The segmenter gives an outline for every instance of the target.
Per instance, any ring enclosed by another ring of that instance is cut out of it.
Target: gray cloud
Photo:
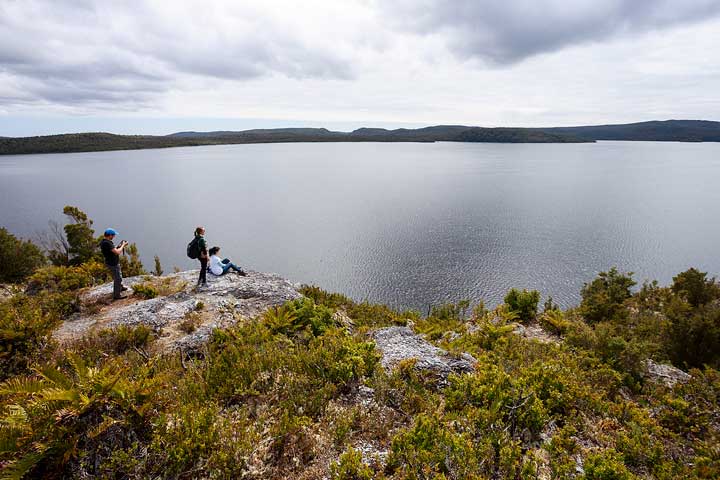
[[[39,103],[48,102],[75,105],[85,103],[114,105],[118,103],[149,104],[158,93],[172,88],[188,76],[235,80],[246,80],[275,74],[295,78],[323,78],[352,79],[351,59],[342,57],[333,49],[309,41],[300,33],[286,29],[282,23],[260,10],[233,8],[232,2],[214,8],[199,1],[162,4],[119,0],[114,2],[24,0],[0,3],[0,73],[23,85],[23,91],[14,96],[3,95],[5,106],[15,103],[26,105],[30,96]]]
[[[720,0],[508,0],[504,1],[488,0],[399,0],[394,2],[377,2],[395,20],[395,25],[401,29],[422,34],[436,34],[446,39],[451,50],[463,58],[477,58],[499,65],[513,63],[537,54],[559,50],[566,47],[628,34],[645,32],[671,26],[705,20],[720,14]]]

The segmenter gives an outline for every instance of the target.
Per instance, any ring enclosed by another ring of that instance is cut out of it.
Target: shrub
[[[96,238],[92,227],[93,221],[89,219],[86,213],[74,206],[65,206],[63,212],[70,222],[62,228],[64,236],[58,224],[51,222],[52,231],[48,249],[48,255],[52,263],[57,266],[78,265],[91,260],[101,260],[101,255],[98,248],[99,238]]]
[[[299,298],[280,307],[273,308],[268,310],[263,317],[266,323],[273,333],[281,333],[285,335],[290,336],[303,331],[307,331],[315,336],[319,335],[329,328],[335,326],[336,322],[333,318],[333,312],[330,308],[315,304],[310,298]]]
[[[566,321],[564,314],[559,309],[547,309],[539,318],[540,324],[548,330],[559,335],[564,334],[571,323],[567,319]]]
[[[83,349],[87,350],[92,347],[96,348],[103,352],[110,353],[121,354],[133,348],[145,348],[154,338],[154,334],[152,329],[144,325],[131,326],[123,325],[115,328],[103,329],[87,337],[83,341]]]
[[[679,295],[695,308],[716,298],[720,297],[720,290],[714,278],[710,279],[706,278],[707,272],[701,272],[694,268],[690,269],[675,276],[671,288],[673,292]]]
[[[156,288],[151,284],[147,282],[136,284],[132,286],[133,293],[146,299],[150,299],[154,298],[158,296],[158,292]]]
[[[93,284],[93,278],[86,270],[81,267],[49,266],[38,270],[29,278],[27,292],[31,294],[36,294],[42,291],[58,292],[75,291]]]
[[[631,480],[637,478],[630,473],[624,464],[620,455],[613,450],[606,450],[599,453],[589,454],[584,463],[585,474],[584,478],[587,480]]]
[[[507,294],[504,299],[505,304],[509,307],[510,311],[516,313],[521,321],[526,322],[535,319],[537,312],[537,308],[540,298],[539,292],[534,290],[532,291],[522,290],[522,291],[512,288]]]
[[[153,274],[156,276],[162,276],[164,272],[163,271],[161,264],[160,259],[158,255],[154,255],[154,267]]]
[[[124,250],[124,254],[120,256],[120,265],[122,273],[124,277],[130,277],[142,275],[146,275],[147,274],[139,257],[137,246],[135,243],[130,243]]]
[[[720,366],[720,305],[708,304],[693,308],[682,300],[673,299],[665,310],[669,322],[664,337],[667,352],[671,360],[678,366],[699,367],[708,365],[716,367]]]
[[[373,470],[367,465],[363,461],[362,453],[350,447],[339,457],[339,462],[332,462],[330,469],[331,475],[331,479],[336,480],[371,480],[374,476]]]
[[[180,330],[188,334],[194,332],[201,323],[202,319],[201,315],[197,311],[193,311],[187,313],[179,324],[178,327]]]
[[[0,228],[0,282],[18,283],[24,280],[38,268],[46,263],[46,259],[39,247],[30,241],[19,239],[10,233],[4,228]]]
[[[31,365],[41,359],[42,355],[52,348],[51,331],[60,323],[56,314],[44,311],[37,303],[26,297],[17,297],[12,300],[0,303],[0,381],[14,375],[27,372]]]
[[[0,395],[12,399],[3,410],[0,424],[7,428],[0,429],[0,442],[3,446],[4,456],[3,475],[9,478],[47,478],[63,471],[69,461],[73,459],[81,446],[90,444],[112,428],[120,428],[116,438],[123,439],[129,438],[128,431],[144,423],[142,414],[153,391],[144,379],[130,380],[119,366],[112,362],[101,368],[89,367],[79,356],[69,353],[66,358],[67,369],[59,369],[53,366],[47,366],[38,370],[37,375],[11,378],[0,384]],[[115,444],[114,448],[123,446]]]
[[[460,320],[464,319],[470,304],[470,300],[460,300],[457,304],[449,303],[440,305],[432,306],[430,313],[430,316],[440,320]]]
[[[579,311],[586,321],[593,323],[613,319],[619,315],[625,315],[624,302],[631,297],[631,289],[636,283],[632,278],[632,272],[622,275],[614,267],[607,272],[600,272],[597,278],[590,283],[583,286],[581,293],[582,299]]]

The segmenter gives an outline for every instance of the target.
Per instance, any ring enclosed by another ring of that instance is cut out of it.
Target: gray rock
[[[199,290],[194,289],[199,271],[192,270],[171,274],[160,278],[143,276],[124,279],[124,284],[129,287],[146,281],[163,282],[174,286],[172,294],[151,299],[144,299],[132,294],[127,300],[111,303],[112,285],[108,283],[85,291],[80,297],[84,307],[82,311],[64,322],[55,333],[56,338],[62,341],[80,337],[100,328],[112,328],[124,325],[131,326],[146,325],[161,335],[160,344],[162,348],[194,348],[208,340],[214,328],[231,326],[242,318],[253,318],[271,307],[280,305],[301,296],[290,282],[276,275],[250,271],[245,277],[230,273],[220,277],[207,274],[208,286]],[[188,314],[197,310],[202,321],[190,335],[178,327]],[[204,308],[198,310],[200,302]]]
[[[656,383],[661,383],[671,388],[679,382],[682,383],[686,382],[692,377],[689,374],[671,365],[663,364],[659,364],[650,359],[649,359],[644,362],[645,372],[645,378]]]
[[[459,358],[451,355],[447,352],[431,344],[419,335],[415,334],[409,327],[389,327],[375,331],[372,335],[378,349],[382,353],[381,364],[387,370],[391,370],[401,361],[412,359],[417,359],[416,368],[422,370],[427,370],[436,374],[443,384],[450,373],[464,373],[473,371],[476,360],[470,354],[464,354]]]

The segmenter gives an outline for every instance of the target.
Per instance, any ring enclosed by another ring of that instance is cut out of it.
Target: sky
[[[297,126],[314,126],[346,131],[363,126],[392,128],[447,124],[536,127],[621,123],[659,119],[720,119],[720,0],[351,0],[334,1],[224,0],[112,0],[0,0],[0,136],[26,136],[88,131],[104,131],[127,134],[164,134],[188,130],[210,131]]]

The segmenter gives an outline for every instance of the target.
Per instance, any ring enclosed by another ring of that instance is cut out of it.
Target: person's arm
[[[122,241],[119,245],[111,250],[115,255],[119,255],[123,253],[124,248],[126,247],[128,243],[126,241]]]

